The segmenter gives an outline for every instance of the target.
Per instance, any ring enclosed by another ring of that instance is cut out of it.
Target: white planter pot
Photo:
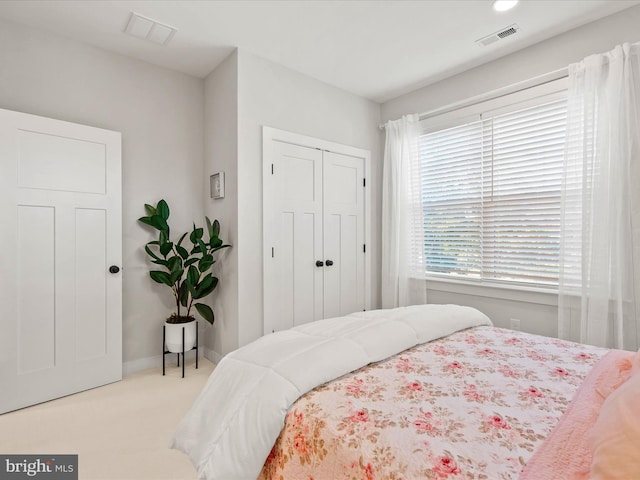
[[[182,353],[183,349],[182,340],[182,333],[184,328],[184,352],[191,350],[195,346],[196,338],[196,321],[194,320],[188,323],[174,324],[165,322],[165,341],[167,350],[173,353]]]

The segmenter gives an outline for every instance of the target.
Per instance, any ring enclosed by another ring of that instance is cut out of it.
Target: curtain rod
[[[493,90],[489,92],[465,99],[442,107],[418,114],[420,120],[446,113],[462,108],[472,106],[486,101],[495,99],[552,82],[568,76],[568,67],[565,67],[525,80]],[[385,124],[379,124],[379,130],[385,129]]]

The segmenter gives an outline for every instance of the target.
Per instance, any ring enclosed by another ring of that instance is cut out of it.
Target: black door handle
[[[326,260],[326,264],[327,266],[331,266],[335,263],[331,260]]]
[[[113,274],[119,273],[120,269],[118,266],[114,265],[113,265],[109,267],[109,272]]]
[[[320,267],[324,266],[324,262],[319,260],[315,262],[316,267]]]

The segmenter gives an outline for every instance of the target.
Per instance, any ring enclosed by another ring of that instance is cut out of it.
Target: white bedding
[[[316,387],[370,363],[379,361],[419,344],[443,337],[460,330],[481,325],[491,325],[491,321],[482,313],[472,308],[452,305],[422,305],[386,310],[359,312],[343,317],[322,320],[265,336],[227,355],[217,366],[191,409],[179,425],[170,445],[188,454],[200,477],[209,480],[253,480],[257,478],[268,455],[284,424],[284,418],[290,406],[302,395]]]

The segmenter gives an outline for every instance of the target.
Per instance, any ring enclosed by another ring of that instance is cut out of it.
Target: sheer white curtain
[[[593,55],[569,67],[569,86],[567,136],[562,204],[559,302],[559,337],[606,347],[637,350],[639,346],[638,297],[640,262],[640,44],[624,44],[605,54]]]
[[[424,247],[412,239],[423,237],[411,234],[417,229],[423,228],[422,207],[420,184],[418,151],[419,133],[419,119],[417,115],[408,115],[398,120],[387,122],[385,126],[386,136],[383,171],[382,226],[382,264],[381,271],[382,307],[387,308],[426,303],[426,290],[424,282]]]

